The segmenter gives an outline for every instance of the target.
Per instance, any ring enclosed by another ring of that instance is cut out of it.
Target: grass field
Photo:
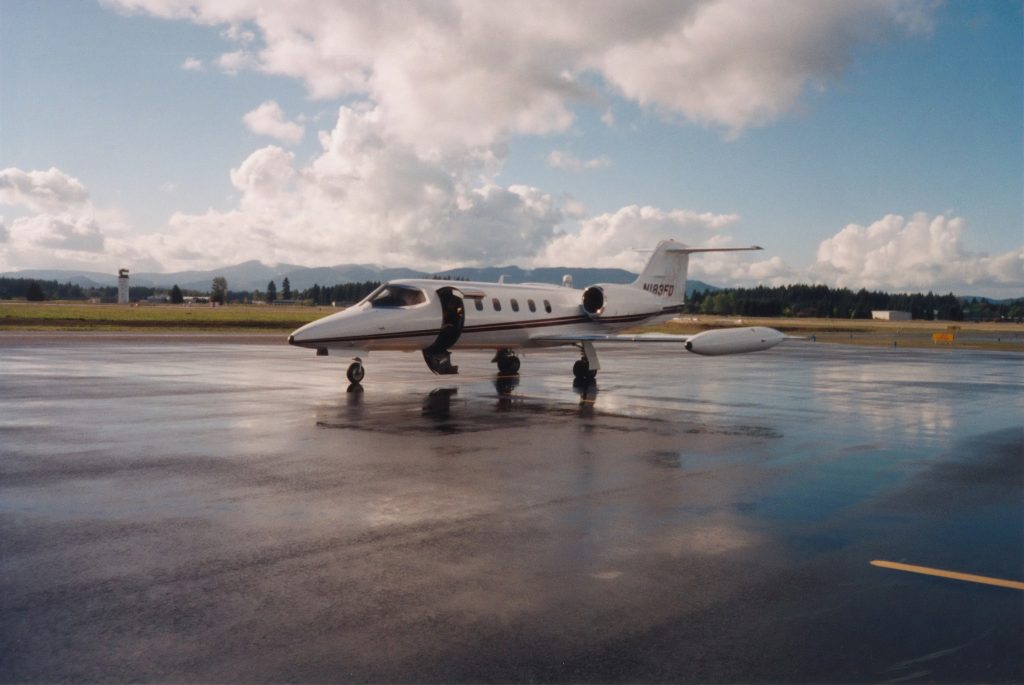
[[[207,305],[159,305],[121,306],[108,304],[48,303],[0,302],[0,330],[90,330],[101,331],[124,330],[145,330],[165,332],[212,331],[222,332],[239,331],[269,331],[278,332],[292,329],[338,310],[329,307],[234,305],[223,307],[211,307]]]
[[[236,305],[215,308],[203,305],[186,306],[182,305],[122,306],[106,304],[0,302],[0,331],[134,331],[159,333],[176,332],[286,332],[338,310],[331,307]],[[632,329],[633,332],[695,333],[712,328],[739,326],[769,326],[795,336],[813,337],[816,341],[864,345],[916,347],[946,347],[1024,352],[1024,324],[996,323],[958,323],[925,321],[895,322],[882,321],[790,318],[749,318],[702,316],[685,316],[663,324]],[[933,333],[954,333],[953,342],[933,342]],[[956,331],[948,330],[948,326],[957,326]]]

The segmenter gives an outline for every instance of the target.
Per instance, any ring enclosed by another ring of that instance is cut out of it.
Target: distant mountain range
[[[236,291],[264,290],[272,279],[280,290],[283,278],[288,278],[292,289],[303,290],[317,284],[325,286],[354,282],[381,281],[403,278],[428,278],[434,275],[464,278],[475,281],[495,282],[503,275],[508,283],[536,282],[561,285],[564,274],[572,275],[574,287],[583,287],[596,283],[629,283],[636,279],[636,274],[620,269],[554,267],[529,269],[512,266],[473,268],[464,267],[438,272],[429,272],[399,268],[386,268],[370,265],[345,264],[328,267],[306,267],[284,264],[272,267],[255,260],[219,269],[168,273],[130,273],[130,285],[169,288],[175,285],[188,290],[209,291],[213,277],[221,276],[227,280],[229,290]],[[117,285],[117,274],[72,270],[40,270],[36,269],[2,273],[3,277],[40,279],[91,287]],[[686,292],[720,289],[698,280],[689,280]]]

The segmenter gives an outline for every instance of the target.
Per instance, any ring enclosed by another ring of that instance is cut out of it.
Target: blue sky
[[[457,2],[401,5],[389,12],[358,4],[293,6],[293,11],[259,12],[258,4],[119,0],[108,3],[7,1],[0,10],[0,268],[157,269],[209,268],[249,259],[316,265],[357,262],[437,268],[474,263],[638,266],[637,249],[669,236],[694,244],[762,244],[764,253],[695,260],[693,275],[721,284],[805,282],[896,290],[942,290],[1011,296],[1024,294],[1022,4],[1009,2],[777,3],[726,0],[640,5],[523,4],[506,7]]]

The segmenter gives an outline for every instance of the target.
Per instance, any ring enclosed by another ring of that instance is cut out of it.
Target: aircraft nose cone
[[[295,342],[294,335],[289,335],[288,338],[288,342],[290,345],[294,345],[296,344]]]

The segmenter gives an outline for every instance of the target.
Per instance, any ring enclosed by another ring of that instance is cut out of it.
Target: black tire
[[[573,370],[574,377],[579,380],[586,381],[596,379],[597,371],[590,369],[589,362],[585,359],[581,359],[574,363]]]
[[[507,374],[517,374],[520,367],[520,360],[518,357],[511,355],[500,356],[498,362],[498,368],[500,373]]]
[[[510,350],[507,349],[498,351],[494,360],[497,364],[499,373],[504,374],[517,374],[520,367],[520,361],[516,354]]]
[[[349,366],[346,374],[350,383],[357,385],[361,383],[365,375],[365,371],[363,365],[357,362],[355,362]]]

